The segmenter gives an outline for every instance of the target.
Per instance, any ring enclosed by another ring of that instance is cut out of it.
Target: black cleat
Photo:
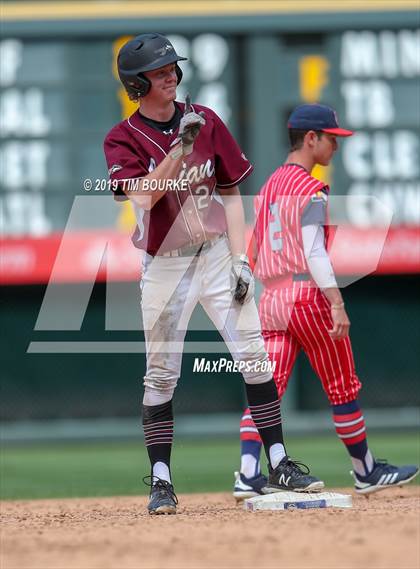
[[[151,486],[148,508],[149,514],[154,515],[168,514],[169,515],[176,514],[176,507],[178,503],[178,500],[173,488],[173,485],[166,481],[154,476],[147,476],[142,480],[146,485]],[[150,479],[150,484],[148,480],[148,479]]]
[[[324,488],[324,482],[309,474],[310,471],[308,467],[302,463],[293,461],[286,455],[276,468],[272,469],[270,465],[268,465],[269,472],[268,483],[262,491],[266,494],[282,491],[307,492],[318,492]]]

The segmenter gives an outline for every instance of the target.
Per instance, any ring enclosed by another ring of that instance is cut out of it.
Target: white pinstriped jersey
[[[328,186],[313,177],[301,166],[294,164],[286,164],[277,169],[267,181],[255,199],[255,207],[257,219],[254,234],[258,256],[255,267],[255,273],[265,286],[259,303],[259,313],[266,348],[270,361],[276,363],[273,376],[281,399],[285,393],[292,370],[299,352],[303,350],[320,379],[331,404],[338,405],[355,400],[362,385],[356,373],[351,343],[348,336],[338,342],[332,339],[329,332],[333,327],[330,303],[312,280],[278,279],[283,275],[308,273],[302,239],[301,225],[316,223],[324,224],[326,246],[328,238],[328,218],[324,207],[329,190]],[[241,422],[241,440],[261,440],[247,408]]]
[[[265,183],[255,201],[256,220],[255,235],[257,254],[255,273],[258,278],[263,281],[291,273],[307,273],[308,269],[303,247],[301,229],[301,218],[304,211],[312,199],[316,199],[317,193],[323,191],[324,197],[330,189],[324,183],[314,178],[301,166],[293,164],[285,164],[277,169]],[[328,231],[325,227],[326,240]]]

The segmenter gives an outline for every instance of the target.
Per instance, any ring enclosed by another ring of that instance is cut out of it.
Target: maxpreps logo
[[[193,370],[194,373],[220,373],[225,372],[230,373],[243,372],[264,373],[268,371],[274,374],[276,366],[276,361],[263,360],[261,361],[234,361],[223,358],[216,360],[209,360],[205,358],[196,358],[194,359]]]

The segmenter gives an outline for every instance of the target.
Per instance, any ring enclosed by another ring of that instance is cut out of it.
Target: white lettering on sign
[[[0,65],[1,69],[0,78],[0,86],[6,87],[12,84],[16,81],[18,69],[21,67],[22,61],[23,44],[20,40],[14,39],[9,39],[0,42]]]
[[[382,128],[393,123],[395,116],[394,106],[391,86],[386,82],[381,80],[361,81],[352,79],[344,81],[341,86],[341,92],[346,104],[346,122],[349,127],[359,128],[364,126],[368,126],[374,128]]]
[[[420,225],[420,182],[406,183],[388,183],[378,182],[373,184],[363,183],[353,183],[349,189],[347,196],[348,200],[347,207],[347,212],[349,221],[356,226],[365,228],[373,225],[380,226],[383,224],[383,205],[393,212],[393,224],[414,225]],[[378,201],[371,200],[372,196],[378,197]],[[377,206],[381,203],[381,207]]]
[[[374,32],[367,31],[357,32],[350,31],[344,33],[342,39],[341,62],[341,74],[345,77],[373,77],[377,76],[378,55],[376,49],[376,37]]]
[[[390,133],[382,131],[377,131],[372,133],[364,132],[359,132],[343,141],[343,150],[342,155],[344,167],[349,176],[358,180],[367,180],[373,178],[384,180],[409,180],[417,178],[420,174],[420,142],[419,135],[410,130],[399,130]]]
[[[0,98],[0,122],[2,126],[1,133],[1,137],[6,137],[14,134],[20,136],[28,135],[37,137],[46,135],[50,130],[51,125],[49,117],[47,117],[44,111],[44,101],[43,94],[39,88],[32,88],[22,91],[15,88],[4,90]]]
[[[46,184],[48,172],[47,167],[47,162],[50,152],[50,145],[45,141],[34,141],[25,142],[21,141],[13,141],[4,143],[0,149],[0,161],[3,174],[2,183],[7,189],[14,190],[28,189],[38,190]]]
[[[402,30],[399,32],[400,46],[400,60],[401,74],[405,77],[414,77],[420,75],[420,29],[414,31],[408,30]]]
[[[376,196],[394,212],[393,224],[420,224],[419,204],[420,200],[420,136],[417,121],[419,114],[418,86],[412,80],[420,76],[420,29],[410,30],[394,30],[375,32],[370,30],[345,32],[342,36],[340,67],[344,80],[341,85],[341,93],[345,104],[346,124],[357,131],[353,137],[343,141],[343,151],[342,156],[344,168],[351,180],[349,196],[357,197],[347,212],[350,219],[361,226],[377,225],[382,223],[373,203],[365,199],[369,195]],[[396,105],[394,90],[403,99],[400,106]],[[360,130],[364,128],[375,129],[368,131]],[[407,128],[397,128],[401,125]]]
[[[420,30],[400,30],[398,31],[384,31],[377,33],[370,31],[348,31],[343,34],[340,66],[342,75],[346,77],[374,78],[381,77],[391,79],[401,75],[405,77],[414,77],[420,75]]]
[[[207,82],[216,80],[220,78],[226,66],[229,56],[229,47],[226,41],[223,37],[216,34],[202,34],[193,39],[192,46],[192,53],[194,62],[197,68],[200,79]]]
[[[26,235],[41,236],[48,234],[52,229],[52,225],[45,212],[45,202],[44,195],[38,192],[30,193],[7,193],[2,195],[0,202],[2,213],[0,225],[2,234],[16,236],[26,234]]]
[[[230,55],[229,44],[223,36],[211,33],[197,35],[192,40],[180,35],[171,35],[167,37],[174,46],[177,53],[182,56],[187,57],[188,61],[181,61],[179,64],[184,74],[183,79],[177,90],[178,100],[183,100],[190,89],[188,82],[195,78],[199,80],[198,90],[194,96],[192,101],[212,108],[227,124],[231,116],[228,87],[222,76],[228,63]]]
[[[6,139],[0,148],[0,161],[2,173],[2,191],[1,199],[3,210],[1,221],[1,229],[4,235],[44,235],[51,231],[52,225],[45,212],[45,196],[41,191],[48,181],[48,161],[51,151],[49,141],[40,139],[51,131],[51,121],[45,111],[45,103],[43,91],[37,87],[18,88],[17,84],[25,56],[24,43],[16,39],[9,39],[0,42],[0,59],[1,65],[0,86],[4,88],[0,96],[0,110],[1,138]],[[24,138],[20,140],[6,140],[11,137]]]

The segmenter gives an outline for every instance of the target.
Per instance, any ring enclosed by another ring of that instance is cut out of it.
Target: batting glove
[[[171,146],[173,146],[181,142],[182,144],[182,154],[187,155],[191,154],[193,150],[193,144],[199,133],[202,126],[206,124],[204,112],[196,113],[191,110],[191,99],[189,93],[186,98],[184,114],[180,121],[178,136]]]
[[[248,259],[246,255],[242,254],[233,257],[231,276],[231,289],[235,300],[241,305],[250,301],[254,297],[255,287],[255,283],[252,271],[249,265]]]

